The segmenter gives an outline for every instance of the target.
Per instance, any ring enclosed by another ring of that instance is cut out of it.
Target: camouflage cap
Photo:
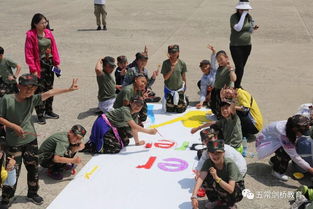
[[[39,85],[38,83],[38,79],[36,75],[30,74],[24,74],[20,76],[19,79],[19,84],[22,85],[33,85],[37,86]]]
[[[71,130],[73,133],[82,137],[84,137],[87,131],[86,131],[84,127],[78,124],[74,125],[71,129]]]
[[[212,138],[217,136],[217,131],[212,128],[206,128],[208,129],[201,130],[200,133],[201,141],[203,142],[204,140],[208,140],[212,139]]]
[[[179,52],[179,45],[175,44],[173,45],[169,45],[168,48],[168,53],[172,53]]]
[[[222,140],[215,140],[213,141],[209,141],[207,145],[208,151],[208,152],[212,153],[217,152],[225,152],[224,147],[224,141]]]

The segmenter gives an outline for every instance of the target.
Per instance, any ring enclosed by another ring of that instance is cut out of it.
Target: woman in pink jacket
[[[25,56],[26,62],[29,67],[30,73],[35,74],[39,79],[39,83],[42,85],[37,89],[36,94],[47,91],[53,88],[54,76],[54,72],[51,70],[59,67],[60,61],[58,51],[54,37],[51,31],[46,28],[48,23],[46,17],[39,13],[38,13],[33,16],[31,23],[31,30],[27,31],[26,35],[25,50]],[[45,124],[46,122],[45,118],[50,118],[57,119],[60,117],[54,113],[52,109],[53,97],[51,97],[42,105],[35,107],[38,119],[38,124]],[[60,76],[60,72],[56,72],[56,75]]]

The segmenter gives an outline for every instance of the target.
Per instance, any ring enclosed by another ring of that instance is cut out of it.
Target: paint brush
[[[156,129],[157,133],[162,137],[164,138],[162,134],[157,130],[159,129]]]

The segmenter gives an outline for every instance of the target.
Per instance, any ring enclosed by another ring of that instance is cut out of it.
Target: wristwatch
[[[191,201],[193,199],[198,199],[196,195],[192,195],[191,197]]]

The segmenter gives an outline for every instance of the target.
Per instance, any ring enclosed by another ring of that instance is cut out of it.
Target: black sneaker
[[[43,202],[43,198],[36,193],[37,194],[28,194],[27,197],[28,200],[33,202],[34,203],[38,205],[41,205]]]
[[[46,117],[44,118],[55,119],[59,119],[59,115],[53,112],[46,112],[44,116]]]
[[[45,123],[46,125],[46,120],[43,116],[39,116],[38,119],[38,124],[44,125]]]
[[[101,26],[99,26],[98,25],[97,30],[101,30]]]
[[[105,26],[103,26],[103,30],[105,30],[106,32],[107,28],[106,26]]]
[[[4,201],[2,200],[0,204],[0,209],[8,209],[9,207],[10,206],[8,201]]]

